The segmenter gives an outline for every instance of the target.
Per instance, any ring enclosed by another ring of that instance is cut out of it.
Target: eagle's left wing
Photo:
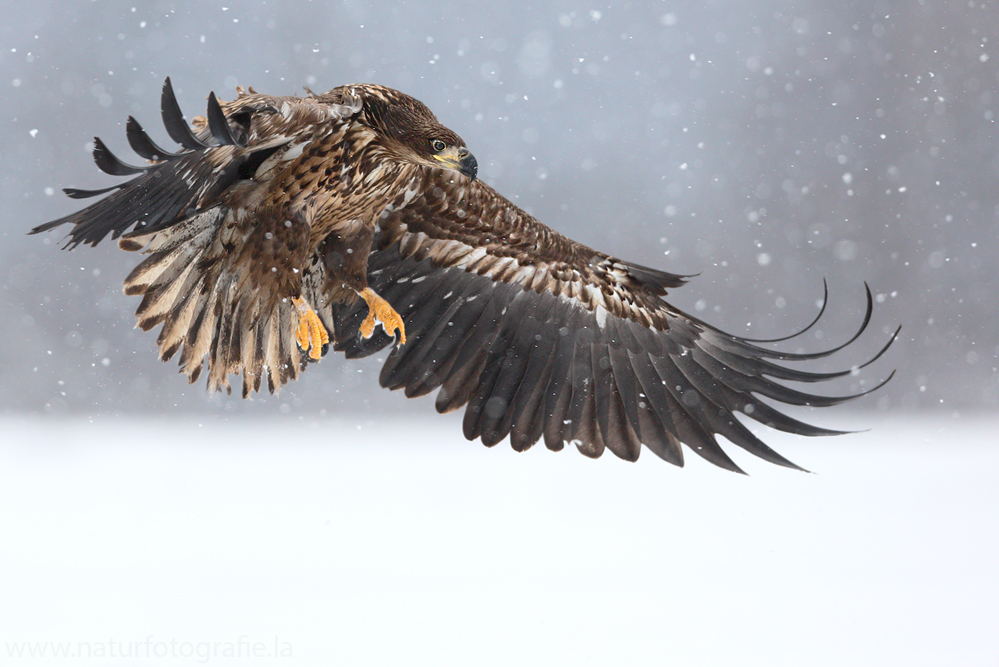
[[[777,352],[721,331],[674,308],[662,298],[668,289],[682,285],[684,278],[618,260],[574,242],[538,222],[483,183],[429,168],[411,201],[383,214],[378,244],[369,261],[369,284],[403,316],[409,341],[386,360],[380,376],[381,385],[415,397],[437,390],[436,409],[442,413],[465,406],[464,435],[492,446],[509,435],[513,448],[524,451],[542,438],[553,451],[573,442],[586,456],[599,457],[606,448],[626,460],[637,460],[642,443],[668,462],[683,465],[682,443],[721,468],[740,470],[718,445],[717,434],[772,463],[797,468],[762,442],[734,416],[737,411],[778,430],[811,436],[838,433],[793,420],[756,396],[791,405],[830,406],[855,396],[820,396],[785,387],[780,381],[821,382],[852,372],[818,373],[792,369],[773,361],[808,361],[832,354],[852,342],[869,324],[873,304],[867,291],[867,312],[858,333],[840,347],[808,355]],[[367,341],[354,334],[367,309],[360,305],[333,307],[336,346],[350,357],[365,356],[385,347],[392,339],[380,332]]]
[[[133,179],[101,190],[66,190],[71,198],[105,197],[81,210],[32,229],[35,234],[68,224],[67,246],[96,245],[106,237],[119,238],[120,247],[147,255],[124,281],[125,294],[143,296],[135,315],[143,331],[162,325],[157,341],[162,361],[179,353],[181,369],[192,383],[200,376],[206,359],[210,389],[230,391],[229,374],[243,374],[243,396],[260,389],[263,380],[272,393],[297,376],[309,359],[295,343],[295,332],[301,325],[301,313],[291,297],[302,283],[300,271],[309,254],[309,223],[278,205],[260,206],[270,188],[285,191],[278,178],[308,147],[342,127],[361,108],[356,100],[341,97],[341,104],[314,96],[302,98],[276,97],[240,90],[236,100],[220,103],[212,93],[209,97],[206,118],[196,118],[191,128],[181,112],[169,78],[165,81],[161,97],[162,119],[170,137],[181,146],[170,151],[158,146],[131,116],[125,128],[129,144],[147,162],[136,167],[122,162],[97,138],[92,156],[102,172]],[[307,177],[294,185],[313,188],[313,201],[322,202],[325,194]]]

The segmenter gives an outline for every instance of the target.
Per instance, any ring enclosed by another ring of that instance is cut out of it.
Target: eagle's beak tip
[[[473,155],[465,149],[462,149],[466,152],[459,158],[459,171],[469,177],[473,181],[477,178],[477,161]]]

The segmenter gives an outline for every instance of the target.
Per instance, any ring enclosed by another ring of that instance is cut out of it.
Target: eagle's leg
[[[335,287],[353,291],[365,301],[368,307],[368,314],[360,326],[360,333],[366,339],[372,336],[377,323],[381,324],[387,334],[396,337],[397,345],[402,346],[406,341],[405,328],[401,317],[390,304],[372,290],[367,284],[367,264],[374,236],[374,225],[358,219],[353,219],[338,223],[317,248],[322,257],[328,274],[336,279],[331,281]]]
[[[303,298],[296,297],[291,299],[299,314],[299,323],[296,335],[297,343],[302,350],[308,352],[310,359],[318,360],[325,355],[329,348],[330,339],[326,329],[315,312]]]
[[[390,304],[368,287],[358,292],[368,305],[369,311],[367,316],[360,325],[360,333],[366,339],[373,335],[376,322],[381,323],[387,334],[396,336],[398,346],[406,344],[405,328],[401,317]]]

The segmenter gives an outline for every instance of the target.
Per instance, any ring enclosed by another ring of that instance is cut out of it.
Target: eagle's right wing
[[[430,183],[412,187],[420,194],[382,218],[378,250],[369,257],[369,284],[404,317],[409,342],[386,360],[380,376],[381,385],[413,397],[437,391],[436,410],[443,412],[465,407],[464,435],[490,446],[509,436],[513,448],[524,451],[541,438],[551,450],[573,442],[586,456],[599,457],[606,447],[623,459],[636,460],[643,444],[668,462],[683,464],[682,443],[718,466],[739,470],[715,440],[718,435],[775,464],[796,467],[771,449],[734,416],[738,412],[776,429],[812,436],[836,433],[792,419],[759,397],[786,404],[828,406],[853,398],[822,396],[787,387],[783,382],[823,382],[852,372],[817,373],[789,368],[773,361],[812,361],[842,349],[863,332],[871,319],[872,299],[868,289],[866,314],[856,336],[834,349],[808,354],[783,353],[721,331],[673,307],[662,298],[668,289],[682,285],[684,278],[618,260],[570,240],[539,223],[483,183],[438,170],[426,170]],[[384,347],[391,340],[382,334],[366,341],[352,334],[366,311],[362,307],[334,307],[338,347],[350,357],[364,356]]]

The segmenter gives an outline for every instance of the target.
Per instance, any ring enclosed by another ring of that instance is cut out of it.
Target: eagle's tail
[[[230,390],[229,374],[242,374],[242,394],[245,399],[251,391],[258,391],[265,376],[269,391],[275,393],[286,382],[296,379],[309,359],[296,345],[295,333],[299,320],[297,311],[290,298],[277,298],[271,285],[262,285],[245,271],[245,264],[236,261],[240,240],[226,238],[227,221],[234,213],[216,207],[182,223],[157,232],[125,235],[118,244],[125,250],[141,250],[147,257],[127,277],[124,284],[125,294],[144,296],[136,312],[138,327],[147,330],[163,324],[157,340],[161,360],[167,361],[180,351],[180,369],[192,384],[199,378],[207,358],[209,390]],[[320,264],[306,271],[303,295],[312,300],[327,329],[332,331],[332,323],[320,308],[317,289],[312,287],[321,276],[316,275]]]

